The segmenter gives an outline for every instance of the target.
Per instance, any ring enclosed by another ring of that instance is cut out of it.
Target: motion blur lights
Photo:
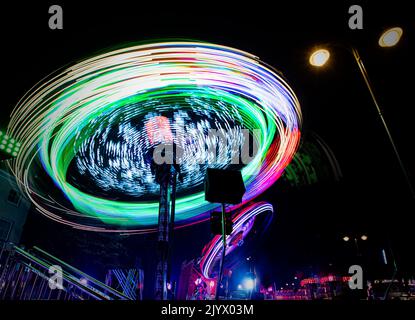
[[[189,160],[193,160],[202,153],[192,153],[198,146],[202,149],[211,142],[206,136],[207,130],[214,129],[260,131],[255,140],[259,146],[257,154],[249,164],[242,166],[241,170],[246,188],[243,204],[247,203],[268,189],[282,174],[298,148],[302,118],[299,101],[285,79],[274,69],[252,54],[224,46],[201,42],[182,41],[140,44],[100,54],[58,71],[33,88],[19,103],[13,111],[7,132],[17,141],[24,141],[21,149],[16,158],[9,165],[19,185],[38,211],[51,219],[78,229],[103,232],[134,233],[154,232],[158,219],[158,186],[149,164],[147,151],[151,152],[153,145],[144,127],[149,120],[165,117],[171,129],[174,142],[184,142]],[[185,162],[181,168],[186,185],[178,185],[176,204],[176,225],[180,227],[204,221],[208,213],[219,205],[204,201],[203,182],[204,171],[197,165]],[[240,145],[240,134],[227,136],[231,146]],[[56,186],[53,191],[40,175],[45,173]],[[163,128],[156,128],[157,133],[162,133]],[[74,181],[76,171],[80,179]],[[224,167],[233,165],[229,160]]]
[[[329,59],[330,55],[330,53],[328,50],[324,49],[318,49],[312,53],[309,59],[309,63],[313,66],[317,67],[321,67],[326,64]]]
[[[261,214],[266,215],[273,214],[273,209],[272,205],[266,202],[257,202],[245,207],[232,217],[233,227],[233,231],[231,235],[227,237],[226,255],[229,254],[238,247],[232,244],[234,237],[240,236],[241,239],[244,239],[252,228],[255,220],[255,217]],[[216,235],[205,247],[202,253],[202,257],[199,264],[200,270],[205,278],[212,278],[214,267],[218,262],[218,258],[223,247],[222,240],[220,235]],[[242,230],[244,225],[247,226],[243,232]]]
[[[392,47],[396,45],[399,41],[402,36],[403,32],[402,28],[398,27],[394,27],[387,30],[381,35],[378,42],[381,47]]]

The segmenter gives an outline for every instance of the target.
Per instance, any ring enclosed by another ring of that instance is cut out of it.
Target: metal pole
[[[167,267],[169,233],[170,204],[169,194],[170,180],[170,165],[158,168],[160,171],[160,199],[159,206],[158,229],[158,261],[156,269],[155,296],[155,300],[167,300]]]
[[[219,300],[219,288],[222,282],[223,274],[224,263],[226,250],[226,238],[225,221],[226,217],[225,216],[226,212],[225,205],[224,203],[221,204],[222,210],[221,220],[222,226],[222,238],[223,246],[220,264],[220,269],[219,273],[217,286],[216,291],[216,300]]]
[[[20,264],[18,268],[20,269],[17,279],[15,281],[15,286],[11,294],[11,299],[13,299],[15,294],[16,290],[19,291],[19,287],[21,284],[21,279],[19,278],[23,277],[24,279],[24,266]]]
[[[55,300],[60,300],[62,293],[64,290],[59,289],[58,292],[58,293]],[[68,291],[65,291],[65,296],[67,292]],[[65,299],[66,298],[62,299],[65,300]],[[52,293],[52,290],[51,291]]]
[[[389,251],[392,257],[393,265],[394,268],[390,284],[388,286],[385,291],[384,295],[383,300],[387,300],[389,292],[394,281],[396,277],[398,271],[398,267],[396,261],[395,256],[393,252],[392,246],[389,237],[388,240]]]
[[[6,296],[7,292],[9,288],[13,289],[13,278],[16,272],[17,272],[16,269],[17,262],[14,260],[12,260],[8,266],[7,265],[8,269],[4,279],[5,283],[4,291],[3,296],[3,300]]]
[[[398,150],[395,144],[389,129],[385,120],[383,116],[382,111],[378,103],[371,85],[368,74],[361,59],[357,49],[352,47],[352,51],[353,55],[368,89],[379,116],[381,120],[397,159],[402,172],[404,176],[412,197],[415,201],[415,192],[408,174],[399,154]],[[393,259],[394,269],[391,282],[387,288],[384,296],[384,300],[386,300],[391,286],[396,276],[398,269],[396,262],[389,239],[388,240],[389,246]]]
[[[354,241],[356,249],[356,254],[358,258],[360,256],[360,252],[358,244],[358,240],[355,236]]]
[[[29,295],[28,300],[32,300],[32,295],[34,291],[36,288],[36,283],[39,276],[38,275],[37,273],[33,282],[31,290]]]
[[[53,290],[49,288],[49,284],[48,287],[48,289],[47,289],[49,292],[47,299],[47,300],[51,300],[52,291]]]
[[[48,284],[48,282],[49,281],[45,280],[41,282],[43,283],[42,284],[40,288],[39,293],[37,300],[41,300],[43,296],[43,292],[46,284]]]
[[[10,257],[14,254],[14,250],[10,250],[7,254],[6,260],[2,266],[3,269],[1,274],[0,277],[0,284],[3,283],[3,279],[7,274],[9,267],[9,263]],[[6,251],[7,253],[7,250]]]
[[[411,182],[408,174],[399,154],[398,150],[395,144],[390,131],[386,122],[383,116],[382,111],[378,103],[370,82],[368,74],[365,68],[362,60],[356,48],[352,47],[353,56],[358,66],[362,76],[369,91],[373,102],[377,110],[379,116],[389,139],[398,162],[406,181],[410,191],[412,198],[415,199],[415,192]]]
[[[170,214],[168,242],[169,246],[168,250],[167,267],[167,282],[170,283],[171,287],[171,297],[173,301],[174,299],[174,295],[172,283],[171,278],[172,260],[172,253],[173,243],[172,245],[175,217],[175,211],[176,193],[177,177],[177,173],[176,168],[172,167],[173,171],[171,175],[171,199]]]

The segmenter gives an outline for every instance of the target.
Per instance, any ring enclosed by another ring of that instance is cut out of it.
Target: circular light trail
[[[179,186],[176,204],[176,221],[179,227],[205,220],[206,213],[218,206],[204,201],[203,183],[204,171],[209,167],[227,168],[232,165],[236,150],[247,142],[241,131],[246,129],[252,132],[259,149],[250,162],[241,166],[246,192],[242,203],[248,202],[263,192],[278,179],[296,151],[300,137],[301,114],[299,102],[292,90],[279,73],[253,55],[233,48],[202,42],[162,42],[133,46],[98,55],[51,74],[24,96],[13,111],[7,133],[22,143],[20,151],[15,159],[8,162],[21,188],[41,213],[56,221],[85,230],[113,232],[146,232],[154,230],[158,214],[158,186],[151,171],[148,156],[159,141],[170,141],[183,148],[183,161],[180,165],[184,180]],[[208,135],[211,130],[226,132],[226,145],[219,145],[221,157],[213,164],[205,147],[219,142]],[[56,186],[60,194],[54,194],[51,184],[46,184],[40,172],[46,173]]]
[[[227,236],[226,241],[227,245],[225,255],[229,254],[236,249],[238,245],[235,242],[243,241],[252,228],[256,216],[266,213],[273,214],[273,209],[272,205],[266,202],[258,202],[247,206],[232,218],[233,224],[233,230],[231,235]],[[204,248],[199,265],[201,272],[206,279],[213,278],[212,274],[214,267],[218,261],[223,249],[222,236],[216,235]]]

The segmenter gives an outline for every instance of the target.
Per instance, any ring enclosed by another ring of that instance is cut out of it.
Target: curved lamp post
[[[352,54],[366,85],[381,121],[391,144],[394,152],[406,181],[413,199],[415,199],[415,192],[406,170],[387,124],[385,120],[381,109],[377,100],[367,72],[358,51],[355,47],[346,47]],[[399,27],[395,27],[384,31],[380,37],[378,42],[381,47],[393,47],[398,43],[404,31]],[[312,66],[321,68],[329,61],[330,53],[327,48],[319,48],[312,52],[309,58],[309,62]]]

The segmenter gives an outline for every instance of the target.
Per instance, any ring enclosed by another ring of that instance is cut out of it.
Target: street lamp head
[[[310,55],[309,62],[312,66],[319,67],[321,67],[326,64],[329,59],[330,55],[330,52],[326,49],[317,49]]]
[[[369,238],[365,235],[362,235],[361,238],[361,240],[365,241]]]
[[[349,241],[350,239],[348,236],[344,236],[343,239],[345,242]]]
[[[398,27],[393,27],[383,32],[381,36],[380,37],[378,42],[381,47],[392,47],[396,45],[399,41],[403,33],[403,32],[402,28]]]

